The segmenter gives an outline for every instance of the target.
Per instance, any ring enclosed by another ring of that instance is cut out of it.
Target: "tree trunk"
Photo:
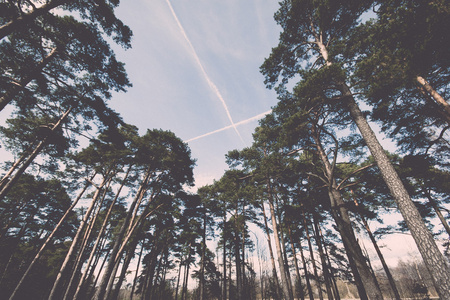
[[[430,232],[426,226],[397,173],[393,167],[389,159],[355,100],[349,86],[344,82],[336,82],[336,85],[344,98],[352,119],[358,128],[364,140],[380,170],[381,174],[393,197],[415,241],[433,281],[435,287],[441,299],[450,299],[450,268],[446,260],[440,251]],[[332,64],[328,59],[328,55],[327,50],[321,41],[317,40],[320,50],[322,56],[325,60],[328,67]],[[375,299],[382,299],[381,294],[373,298]]]
[[[109,221],[110,216],[117,200],[126,181],[131,170],[132,166],[130,165],[114,198],[109,207],[106,215],[105,215],[103,223],[98,233],[97,238],[90,255],[86,266],[85,271],[82,275],[79,281],[77,288],[73,297],[76,300],[82,287],[85,282],[86,276],[88,274],[89,268],[100,243],[105,232]]]
[[[350,218],[341,194],[337,187],[333,172],[335,167],[329,161],[326,153],[322,146],[318,131],[315,124],[312,124],[312,130],[313,138],[316,144],[317,152],[324,168],[328,181],[328,190],[331,206],[331,213],[336,223],[339,232],[341,236],[358,289],[359,295],[362,299],[367,299],[367,295],[371,299],[382,300],[383,298],[378,282],[366,263],[366,259],[363,254],[355,236]],[[336,141],[335,157],[337,154],[338,145]]]
[[[226,300],[227,298],[227,278],[226,269],[227,271],[226,264],[226,229],[227,231],[226,224],[226,209],[224,209],[223,222],[223,248],[223,273],[222,292],[222,300]]]
[[[306,217],[305,213],[302,208],[302,218],[305,232],[309,249],[311,262],[313,267],[314,276],[315,278],[319,296],[319,300],[323,300],[323,296],[320,277],[318,276],[317,267],[315,261],[313,249],[310,236],[309,233],[309,229],[306,221]]]
[[[267,239],[272,269],[272,275],[275,281],[277,291],[277,295],[281,295],[281,288],[277,274],[276,266],[275,262],[270,233],[267,221],[267,219],[265,211],[264,203],[263,202],[262,207],[264,222],[264,226]]]
[[[82,220],[75,236],[72,242],[71,246],[59,271],[55,281],[52,288],[48,299],[51,300],[56,299],[57,295],[57,290],[61,282],[63,274],[67,268],[69,264],[69,262],[72,258],[82,233],[91,214],[91,213],[95,206],[100,195],[101,190],[108,180],[105,176],[101,185],[97,189],[94,195],[90,206],[87,210]]]
[[[149,180],[150,176],[150,166],[146,171],[146,173],[137,193],[136,192],[135,198],[132,203],[128,211],[127,215],[115,240],[111,255],[110,257],[97,292],[94,299],[97,300],[103,300],[107,286],[116,263],[116,257],[118,256],[119,250],[123,241],[122,241],[125,235],[128,224],[130,222],[134,209],[138,202],[142,199],[144,195],[146,190],[145,186],[146,186]]]
[[[299,238],[298,244],[299,242],[299,248],[301,256],[303,267],[305,275],[306,282],[307,286],[308,294],[310,300],[314,300],[314,297],[311,284],[310,282],[309,275],[307,268],[306,260],[304,256],[303,249],[301,244],[301,240]]]
[[[144,239],[141,243],[141,250],[140,250],[138,259],[135,274],[134,276],[132,288],[130,294],[130,300],[133,300],[134,293],[137,281],[138,273],[141,261],[143,251],[144,247],[144,243],[145,241]]]
[[[288,279],[286,275],[285,265],[283,260],[283,256],[278,231],[278,225],[276,220],[276,216],[273,202],[274,200],[270,183],[268,178],[267,180],[268,196],[268,200],[271,216],[273,230],[274,240],[276,248],[277,253],[278,261],[281,277],[282,286],[283,294],[283,299],[292,300],[290,290],[289,291]]]
[[[444,98],[432,87],[426,79],[421,76],[417,76],[416,79],[420,86],[422,88],[431,96],[438,105],[438,106],[443,108],[443,111],[447,117],[447,119],[450,118],[450,106]]]
[[[443,215],[437,203],[433,198],[428,190],[424,190],[424,192],[426,195],[426,196],[429,201],[435,212],[442,224],[450,238],[450,227],[447,221]]]
[[[11,295],[9,299],[9,300],[13,300],[16,294],[20,288],[24,281],[27,276],[35,264],[39,259],[46,247],[58,230],[69,214],[72,210],[77,204],[86,190],[89,184],[89,182],[88,181],[83,189],[79,194],[75,201],[72,204],[67,210],[48,237],[47,238],[34,258],[23,275],[22,276],[19,282],[16,286],[15,289]],[[92,181],[95,176],[95,173],[91,178]]]
[[[67,285],[66,290],[63,297],[63,300],[67,300],[71,292],[72,288],[74,284],[75,278],[81,270],[83,262],[84,253],[88,244],[91,239],[92,233],[94,227],[101,210],[102,205],[105,198],[107,189],[108,189],[111,182],[111,177],[108,181],[107,187],[103,190],[103,194],[100,201],[98,203],[96,213],[94,210],[94,214],[89,223],[89,225],[83,237],[81,246],[78,251],[78,254],[74,265],[72,274],[70,279]],[[91,250],[91,254],[95,252],[95,250]],[[73,299],[75,297],[70,297]],[[80,280],[81,278],[77,279]]]
[[[296,251],[292,235],[291,227],[290,224],[287,225],[288,229],[289,239],[291,243],[291,247],[292,249],[295,267],[296,274],[297,278],[298,286],[299,284],[299,289],[296,294],[300,296],[301,300],[304,300],[304,296],[303,287],[301,280],[300,272],[299,267]]]
[[[327,296],[329,300],[333,300],[333,294],[331,288],[330,275],[324,253],[323,248],[322,242],[319,235],[319,224],[317,218],[316,212],[314,210],[313,215],[314,235],[319,252],[320,260],[321,258],[322,270],[325,282],[327,292]]]
[[[387,276],[389,283],[394,294],[394,296],[396,300],[400,300],[401,298],[393,277],[387,265],[383,255],[371,230],[366,220],[363,215],[359,213],[360,218],[362,221],[365,228],[374,247],[376,251],[385,272]],[[356,199],[354,199],[355,206],[359,206],[359,205]]]
[[[441,299],[450,299],[450,268],[434,240],[432,235],[424,223],[416,207],[412,201],[401,180],[392,165],[374,133],[370,127],[354,99],[349,88],[344,84],[341,85],[343,95],[347,97],[347,103],[351,114],[379,168],[384,180],[388,187],[413,237],[431,276],[435,287]]]

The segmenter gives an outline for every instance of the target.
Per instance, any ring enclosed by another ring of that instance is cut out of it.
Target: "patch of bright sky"
[[[133,86],[127,93],[115,94],[110,105],[123,116],[125,122],[135,125],[143,132],[148,128],[160,128],[173,131],[177,136],[188,142],[193,158],[197,159],[197,166],[194,171],[197,186],[201,186],[220,178],[226,168],[225,155],[229,150],[251,146],[253,129],[258,125],[256,115],[261,117],[277,103],[275,92],[265,88],[263,76],[259,72],[259,67],[270,53],[272,47],[278,43],[279,29],[272,18],[278,7],[278,2],[269,0],[225,1],[200,0],[196,1],[169,1],[165,0],[147,1],[134,0],[121,4],[117,12],[119,18],[133,30],[134,36],[131,50],[116,49],[118,59],[126,63],[126,68]]]

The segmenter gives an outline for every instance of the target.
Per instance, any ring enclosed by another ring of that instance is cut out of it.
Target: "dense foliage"
[[[448,130],[450,122],[449,91],[449,37],[450,5],[444,0],[430,1],[282,0],[274,20],[282,27],[279,43],[260,67],[268,88],[276,88],[279,102],[257,127],[250,147],[230,151],[225,158],[229,168],[222,177],[192,193],[194,160],[187,145],[170,131],[149,128],[142,134],[107,106],[113,92],[124,92],[131,87],[123,64],[117,60],[105,35],[124,48],[130,47],[132,31],[114,15],[119,0],[45,0],[0,2],[0,108],[13,107],[12,113],[0,130],[2,149],[14,155],[14,161],[4,161],[0,189],[0,296],[6,299],[310,299],[336,299],[356,297],[362,299],[425,298],[435,294],[442,299],[450,299],[449,239],[449,149]],[[422,257],[393,266],[384,259],[379,240],[395,231],[413,235]],[[397,149],[384,150],[374,132],[378,128],[398,145]],[[383,224],[392,214],[400,218],[398,224]],[[373,253],[368,253],[360,237],[369,239]]]

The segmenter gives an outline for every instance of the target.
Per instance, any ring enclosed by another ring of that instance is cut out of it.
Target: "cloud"
[[[230,112],[226,103],[219,90],[206,72],[198,56],[196,51],[186,33],[175,12],[169,0],[166,0],[170,10],[184,38],[187,42],[191,49],[194,56],[194,58],[199,66],[202,73],[208,84],[214,93],[221,102],[224,108],[228,118],[231,124],[228,128],[233,128],[243,143],[245,143],[232,118]]]
[[[215,130],[199,136],[195,137],[185,141],[185,142],[189,142],[203,138],[216,133],[224,131],[231,128],[235,128],[240,125],[246,124],[252,121],[260,119],[266,115],[272,112],[272,110],[270,110],[263,113],[257,115],[250,118],[233,124],[219,129]]]

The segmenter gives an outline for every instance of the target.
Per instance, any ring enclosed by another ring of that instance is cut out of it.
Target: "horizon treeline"
[[[107,105],[113,94],[132,88],[123,63],[117,60],[110,42],[129,49],[133,31],[114,15],[120,0],[55,0],[23,1],[14,0],[0,2],[0,111],[7,107],[13,111],[0,129],[1,150],[11,153],[15,160],[2,162],[0,185],[0,299],[201,299],[303,299],[391,299],[437,297],[450,300],[449,240],[450,190],[449,148],[450,108],[449,104],[450,46],[450,6],[446,0],[423,1],[283,0],[273,18],[281,29],[279,40],[260,67],[267,87],[277,91],[278,103],[254,131],[252,146],[229,151],[225,158],[229,167],[220,179],[193,192],[195,161],[187,144],[170,131],[148,128],[143,134]],[[388,266],[379,240],[397,231],[412,235],[422,259]],[[396,149],[383,149],[379,133],[396,143]],[[357,238],[365,235],[377,257],[371,256]],[[385,226],[382,222],[395,215],[402,215],[397,225]]]

